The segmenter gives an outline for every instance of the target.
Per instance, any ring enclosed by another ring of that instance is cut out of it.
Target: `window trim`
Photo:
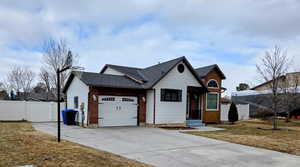
[[[175,89],[165,88],[161,88],[160,91],[160,102],[182,102],[182,90],[180,89]],[[163,96],[162,91],[165,90],[163,91],[168,90],[178,91],[179,95],[180,93],[179,99],[175,101],[173,100],[165,100],[165,98],[163,98]]]
[[[207,83],[207,87],[209,88],[218,89],[219,88],[219,84],[218,84],[217,80],[213,79],[210,79]],[[209,87],[208,85],[211,81],[215,81],[217,85],[217,87]]]
[[[220,94],[217,92],[208,92],[210,93],[206,93],[206,111],[219,111],[220,101]],[[216,94],[217,96],[217,108],[215,109],[208,109],[208,94]]]

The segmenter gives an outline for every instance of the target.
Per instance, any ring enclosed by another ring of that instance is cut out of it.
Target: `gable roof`
[[[148,78],[148,82],[145,84],[149,87],[152,87],[164,77],[171,69],[183,60],[186,58],[182,57],[179,57],[179,58],[168,61],[151,66],[144,69],[143,70],[142,72],[145,77]]]
[[[194,70],[194,69],[187,60],[184,56],[172,60],[161,63],[145,68],[136,68],[123,66],[111,65],[107,65],[102,69],[100,73],[102,73],[109,67],[119,72],[123,73],[131,78],[132,77],[137,80],[139,81],[143,84],[145,88],[150,88],[152,87],[158,82],[175,66],[179,63],[183,61],[187,66],[194,76],[203,87],[205,87],[201,80],[197,74]]]
[[[142,89],[145,87],[144,86],[134,81],[126,76],[112,75],[108,74],[104,74],[89,72],[72,72],[69,77],[67,81],[63,90],[64,94],[66,92],[75,76],[79,79],[85,84],[89,86],[109,87],[112,88],[119,88],[138,89]]]
[[[220,74],[222,79],[226,79],[226,77],[217,64],[213,64],[213,65],[206,66],[195,69],[195,70],[199,76],[199,77],[203,78],[207,76],[209,73],[210,72],[215,69],[216,69],[219,74]]]
[[[146,80],[141,73],[141,72],[139,71],[143,69],[133,67],[129,67],[116,65],[107,64],[102,68],[103,69],[99,72],[102,73],[109,67],[117,71],[125,74],[138,80],[139,81],[143,82],[146,81]]]
[[[76,72],[72,72],[66,83],[66,85],[63,91],[65,92],[67,90],[73,79],[76,76],[87,85],[94,86],[108,87],[123,88],[146,89],[150,89],[172,70],[173,68],[181,62],[185,63],[185,64],[192,74],[201,85],[204,89],[208,90],[207,89],[206,85],[202,82],[201,78],[209,73],[212,69],[217,68],[222,75],[223,78],[225,78],[224,74],[220,70],[217,65],[213,65],[213,67],[207,66],[208,67],[199,68],[196,70],[194,69],[185,57],[180,57],[175,59],[161,63],[145,68],[140,68],[130,67],[115,65],[108,64],[103,67],[100,73],[82,72],[78,75]],[[111,68],[115,70],[124,74],[123,76],[117,75],[103,74],[107,68]]]
[[[255,90],[260,87],[266,85],[270,84],[270,82],[271,84],[273,80],[269,80],[269,81],[264,82],[252,88],[249,89],[251,90]],[[277,78],[278,79],[283,79],[287,76],[283,75]]]
[[[300,72],[289,72],[291,73],[287,73],[283,75],[282,75],[276,79],[289,79],[289,76],[292,77],[294,78],[292,79],[298,79],[296,80],[294,81],[299,81],[297,80],[299,79],[293,77],[298,77],[300,78]],[[251,90],[255,90],[260,87],[263,86],[264,86],[271,83],[273,80],[269,80],[269,81],[264,82],[252,88],[249,89]],[[289,83],[288,85],[290,85]]]

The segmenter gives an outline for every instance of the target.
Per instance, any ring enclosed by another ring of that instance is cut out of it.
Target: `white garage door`
[[[138,105],[137,101],[137,97],[125,96],[99,96],[99,108],[98,106],[99,111],[98,112],[99,116],[98,120],[99,126],[136,126],[137,124],[137,109]]]

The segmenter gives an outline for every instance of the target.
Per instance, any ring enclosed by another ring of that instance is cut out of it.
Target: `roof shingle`
[[[108,87],[125,88],[131,88],[142,89],[143,87],[144,86],[136,82],[126,76],[113,75],[96,73],[88,72],[83,72],[79,73],[77,72],[72,74],[75,75],[82,81],[87,85],[94,86]]]
[[[213,65],[200,68],[195,70],[186,59],[185,57],[180,57],[175,59],[161,63],[145,68],[138,68],[122,66],[108,64],[102,69],[100,73],[84,72],[75,72],[71,74],[71,76],[67,82],[64,90],[65,92],[70,83],[73,78],[72,77],[76,76],[82,80],[85,84],[93,86],[109,87],[124,88],[147,89],[151,88],[171,70],[175,66],[179,63],[183,61],[187,66],[203,87],[206,88],[206,86],[202,83],[201,78],[207,75],[212,69],[216,67],[219,69],[217,65]],[[103,73],[107,67],[109,67],[120,72],[124,74],[123,76],[119,75],[115,75],[103,74]],[[222,75],[224,74],[220,71]]]

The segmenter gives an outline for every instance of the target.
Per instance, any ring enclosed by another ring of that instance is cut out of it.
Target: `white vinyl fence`
[[[249,119],[249,104],[236,104],[238,112],[239,120],[244,120]],[[228,115],[229,109],[231,104],[221,104],[221,121],[228,121]]]
[[[16,121],[25,120],[33,122],[42,122],[57,121],[57,103],[53,102],[46,102],[26,101],[14,101],[0,100],[0,121]],[[65,103],[61,103],[61,109],[65,109]]]

